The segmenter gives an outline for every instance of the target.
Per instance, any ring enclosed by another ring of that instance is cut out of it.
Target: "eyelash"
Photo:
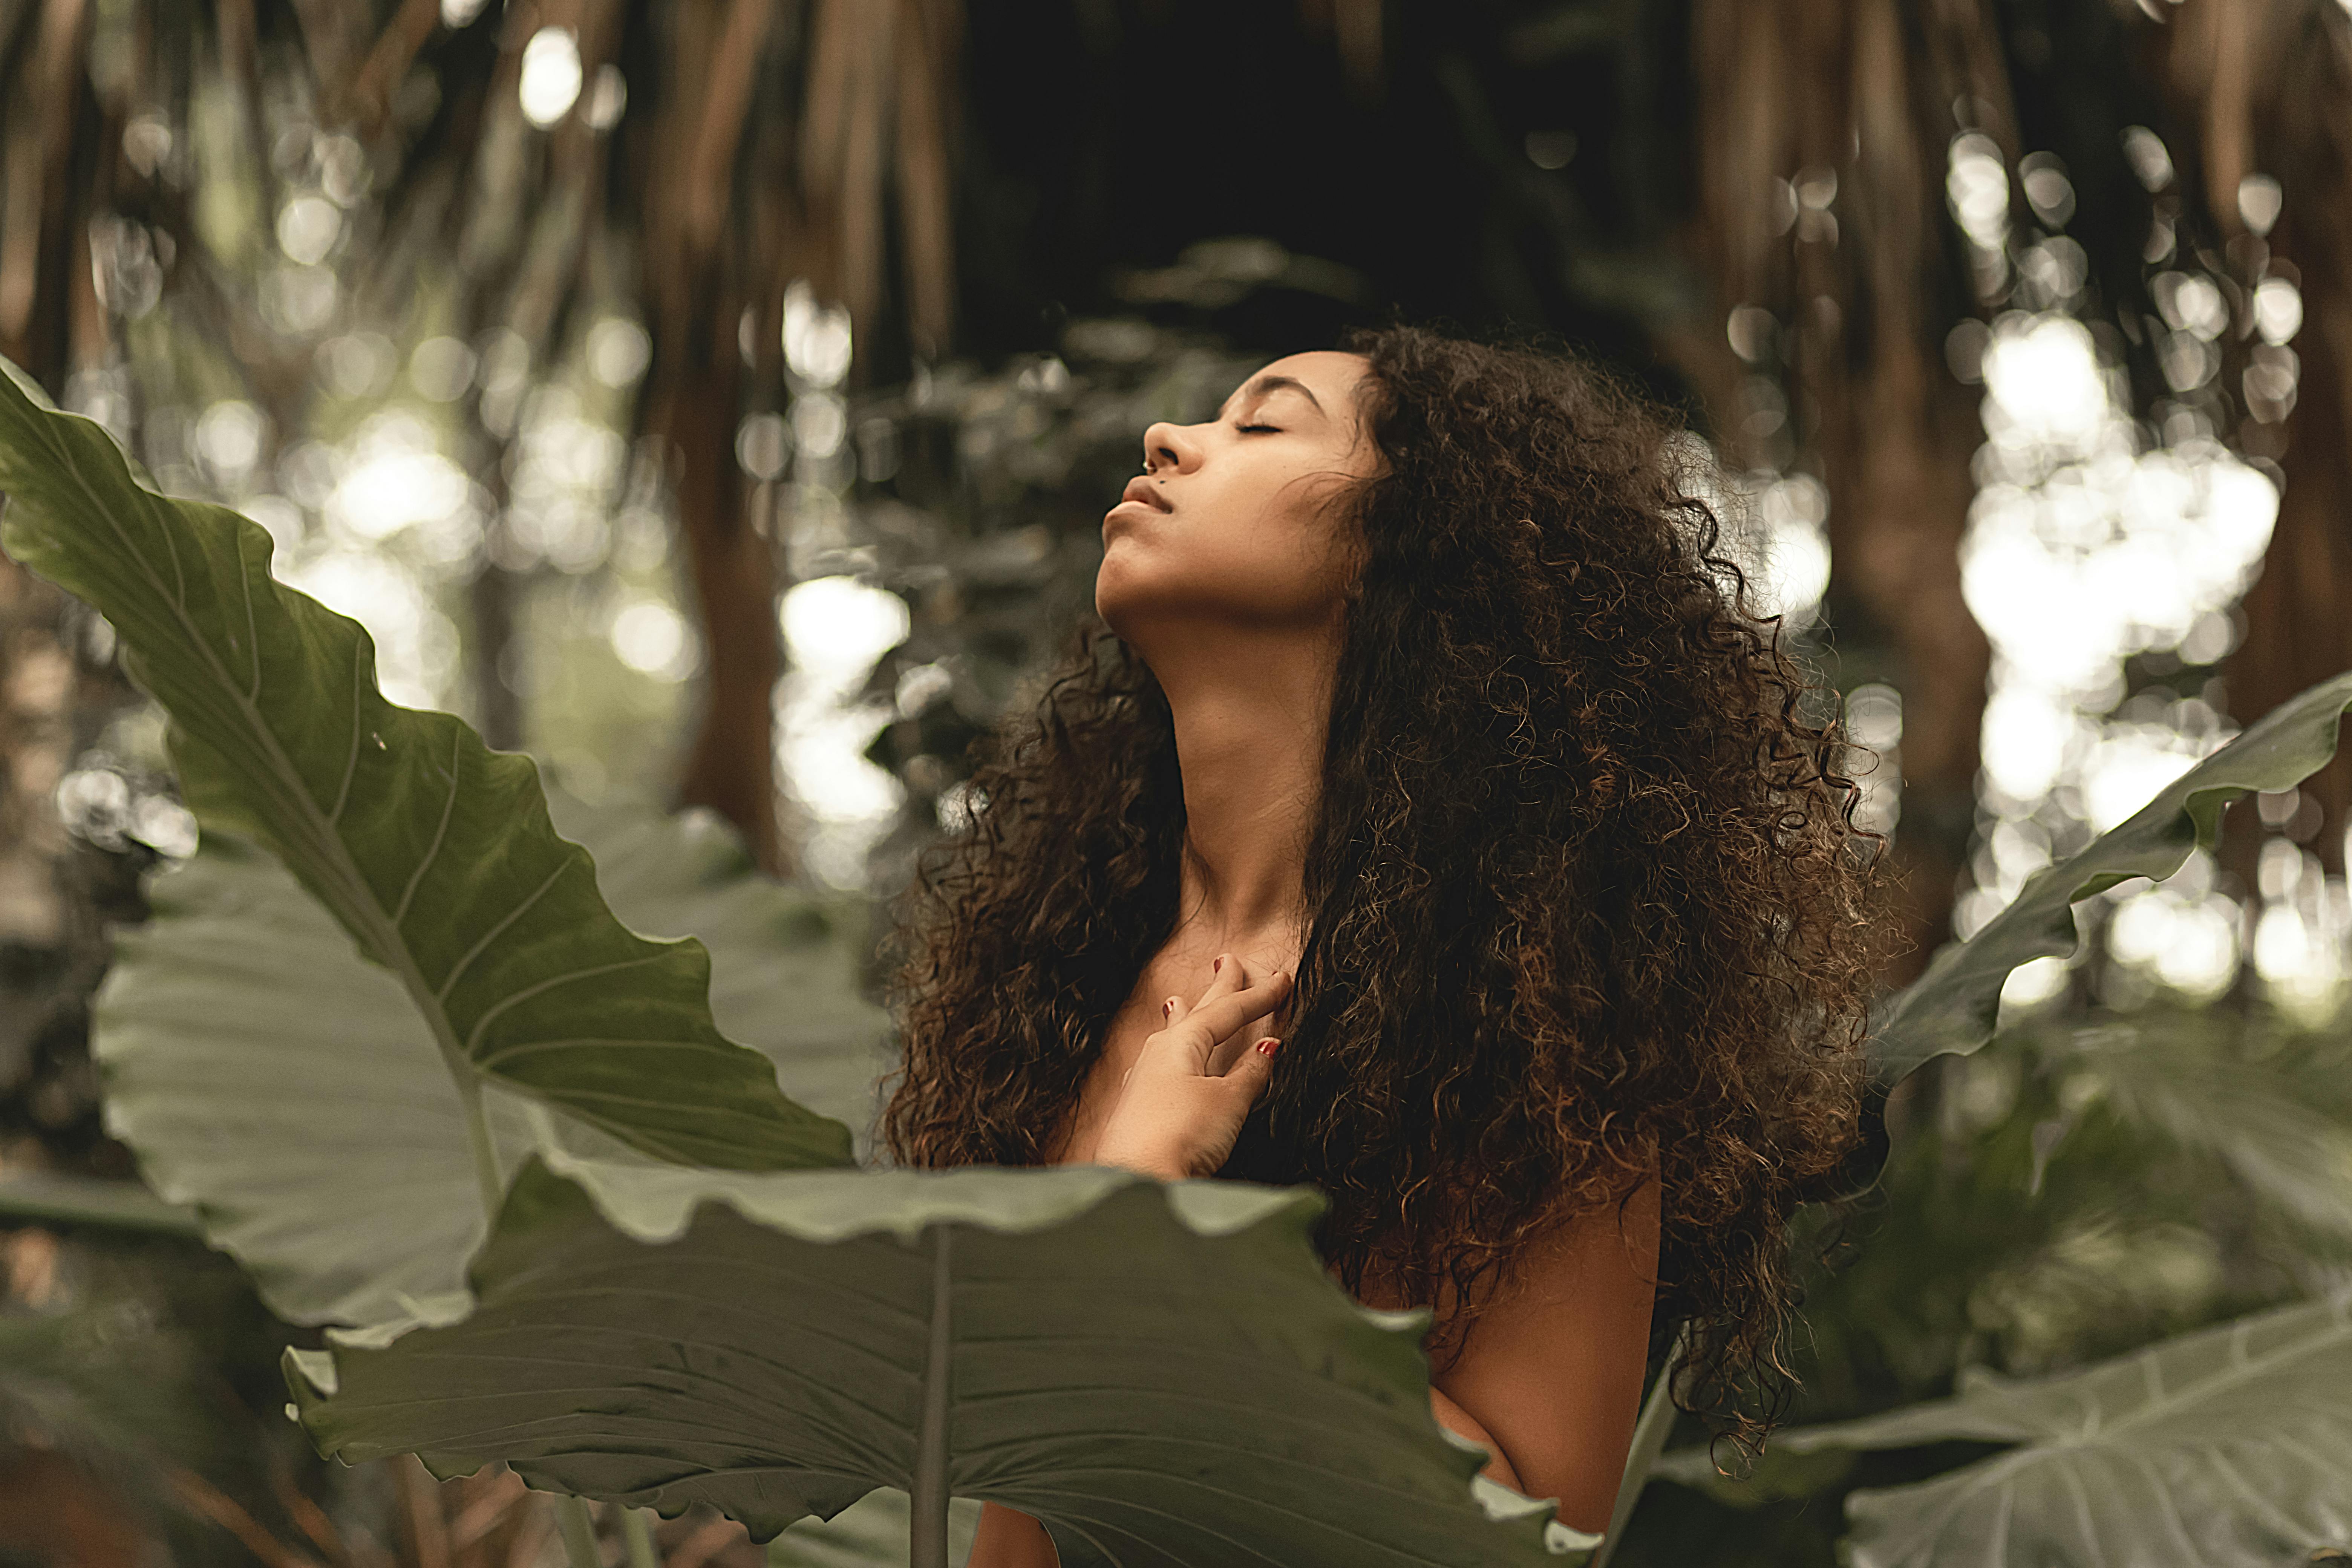
[[[1238,425],[1237,429],[1242,433],[1264,432],[1268,433],[1279,433],[1278,427],[1259,424]]]

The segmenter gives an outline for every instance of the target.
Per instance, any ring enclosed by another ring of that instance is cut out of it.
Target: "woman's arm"
[[[1566,1222],[1521,1258],[1510,1286],[1487,1304],[1470,1327],[1460,1353],[1433,1382],[1490,1436],[1468,1433],[1495,1451],[1517,1481],[1488,1467],[1486,1473],[1533,1498],[1558,1497],[1558,1518],[1571,1527],[1593,1532],[1605,1528],[1619,1485],[1640,1404],[1655,1286],[1660,1214],[1658,1186],[1653,1180],[1620,1209],[1614,1205]]]
[[[1047,1531],[1034,1518],[1017,1510],[983,1501],[981,1520],[965,1568],[1059,1568],[1059,1559]]]

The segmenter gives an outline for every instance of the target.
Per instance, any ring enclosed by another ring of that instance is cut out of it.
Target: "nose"
[[[1186,428],[1164,421],[1152,424],[1144,434],[1146,471],[1156,473],[1165,468],[1179,472],[1188,472],[1199,466],[1202,449]]]

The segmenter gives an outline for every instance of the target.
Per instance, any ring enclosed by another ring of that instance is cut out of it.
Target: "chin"
[[[1097,615],[1114,634],[1132,642],[1130,627],[1148,597],[1148,590],[1133,580],[1133,574],[1108,559],[1098,571],[1093,602]]]

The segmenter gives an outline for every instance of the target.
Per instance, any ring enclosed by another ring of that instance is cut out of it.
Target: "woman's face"
[[[1342,538],[1345,494],[1378,470],[1378,449],[1357,415],[1356,394],[1369,366],[1361,355],[1316,351],[1289,356],[1265,366],[1233,394],[1214,421],[1188,426],[1156,423],[1144,433],[1146,474],[1129,482],[1123,500],[1106,514],[1095,605],[1111,629],[1151,656],[1151,644],[1181,637],[1183,630],[1238,631],[1327,630],[1339,624],[1350,567]]]

